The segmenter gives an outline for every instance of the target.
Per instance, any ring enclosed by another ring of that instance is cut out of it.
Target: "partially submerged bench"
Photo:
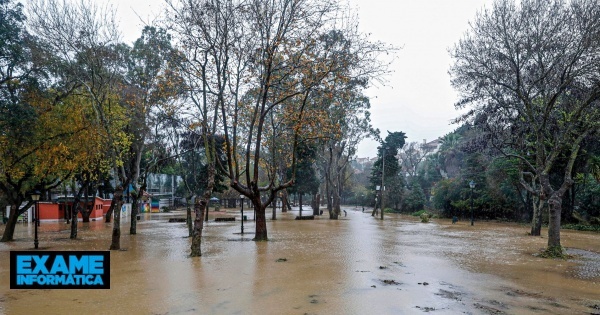
[[[215,222],[220,222],[235,221],[235,217],[217,217],[216,219],[215,217]]]
[[[314,220],[314,215],[309,215],[311,216],[297,216],[296,215],[295,220]]]

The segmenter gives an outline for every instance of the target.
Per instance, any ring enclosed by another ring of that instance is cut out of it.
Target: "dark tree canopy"
[[[450,51],[455,63],[451,68],[452,84],[461,93],[462,99],[456,107],[471,107],[470,111],[458,120],[472,121],[491,142],[491,146],[509,157],[516,157],[524,164],[521,181],[522,185],[533,194],[548,202],[550,214],[548,249],[555,252],[560,246],[560,218],[563,196],[573,183],[572,175],[573,167],[585,138],[599,130],[600,123],[600,3],[596,0],[549,1],[545,0],[526,0],[518,2],[510,0],[497,0],[491,8],[479,12],[467,33]],[[551,180],[551,171],[563,160],[560,180]]]
[[[197,134],[192,132],[188,132],[183,135],[183,139],[180,144],[183,151],[180,161],[180,165],[183,175],[184,187],[187,192],[184,192],[184,195],[201,195],[208,185],[208,163],[207,163],[203,136]],[[213,190],[216,192],[223,192],[227,190],[225,183],[225,177],[224,173],[221,169],[217,169],[215,176],[215,182]],[[225,164],[222,150],[224,141],[223,137],[214,136],[217,150],[217,156],[221,158],[220,164]]]
[[[297,150],[297,162],[295,172],[295,178],[294,185],[288,189],[291,193],[308,194],[315,194],[319,191],[320,182],[317,175],[315,163],[316,155],[316,148],[304,142],[299,144]],[[288,178],[292,178],[293,169],[288,168]]]
[[[378,152],[377,159],[374,164],[372,170],[372,174],[370,180],[372,190],[381,185],[382,164],[385,151],[385,177],[386,187],[388,184],[393,185],[393,183],[398,181],[398,175],[400,171],[400,167],[398,159],[398,151],[404,146],[406,137],[404,132],[388,132],[388,136],[383,140],[382,144],[378,148]]]

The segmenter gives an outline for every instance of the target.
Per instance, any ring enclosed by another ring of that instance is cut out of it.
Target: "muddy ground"
[[[138,224],[138,235],[128,235],[128,222],[122,226],[122,251],[111,251],[111,290],[9,290],[9,251],[33,249],[33,228],[27,225],[18,225],[14,242],[0,244],[0,313],[11,314],[368,314],[600,314],[600,233],[562,231],[562,242],[574,258],[567,260],[542,259],[535,255],[546,245],[546,237],[527,237],[528,227],[516,224],[477,221],[473,227],[463,220],[454,225],[448,220],[433,220],[429,223],[420,223],[416,217],[387,214],[383,222],[354,207],[348,207],[347,216],[333,222],[326,216],[304,221],[293,221],[298,212],[278,213],[278,220],[267,222],[270,242],[253,242],[254,221],[245,221],[245,235],[240,234],[239,211],[213,213],[204,233],[203,257],[188,258],[190,241],[185,223],[168,223],[168,218],[184,216],[182,212],[163,214],[145,214]],[[111,225],[98,221],[79,225],[79,240],[69,240],[69,226],[63,223],[42,223],[40,229],[40,250],[107,250],[110,244]],[[214,216],[237,216],[236,222],[213,222]],[[246,214],[251,220],[253,214],[249,210]]]

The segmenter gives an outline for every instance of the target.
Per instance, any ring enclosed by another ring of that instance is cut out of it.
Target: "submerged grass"
[[[542,258],[555,259],[557,258],[566,260],[567,259],[573,258],[573,256],[566,254],[566,252],[562,246],[552,246],[554,247],[549,247],[542,251],[538,256]]]
[[[594,225],[576,224],[566,224],[561,226],[562,229],[576,230],[581,231],[585,231],[600,232],[600,225]]]

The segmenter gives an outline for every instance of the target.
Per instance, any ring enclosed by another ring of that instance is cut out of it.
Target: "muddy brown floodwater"
[[[28,250],[33,248],[33,227],[19,224],[15,234],[16,242],[0,243],[0,313],[9,314],[352,314],[420,314],[426,312],[443,314],[600,314],[600,233],[562,231],[562,241],[574,258],[569,260],[549,260],[534,256],[546,245],[546,237],[527,237],[527,227],[514,224],[476,222],[474,228],[464,221],[454,224],[444,219],[421,224],[415,217],[388,214],[383,222],[353,207],[347,207],[348,216],[334,222],[323,216],[313,221],[294,221],[297,211],[278,214],[278,220],[267,222],[270,242],[254,242],[252,233],[240,234],[239,222],[211,222],[205,227],[202,258],[188,258],[190,241],[184,223],[169,223],[166,215],[147,214],[138,224],[138,235],[128,235],[128,224],[123,224],[122,251],[111,251],[111,290],[9,290],[9,251]],[[62,223],[42,223],[40,229],[40,246],[42,250],[106,250],[110,245],[111,226],[102,222],[79,224],[79,240],[69,240],[69,226]],[[247,220],[244,231],[254,231],[254,223]]]

